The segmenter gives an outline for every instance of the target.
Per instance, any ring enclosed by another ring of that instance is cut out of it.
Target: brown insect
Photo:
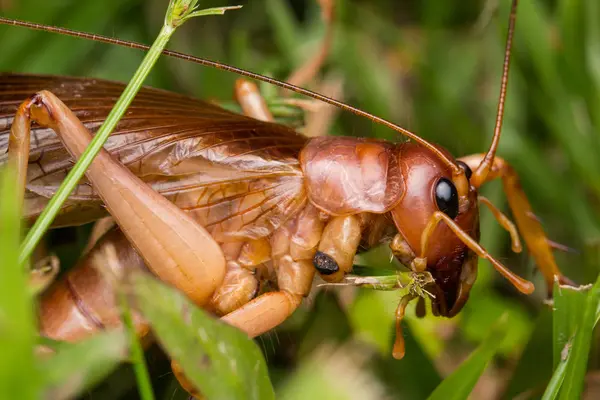
[[[314,93],[280,83],[284,87],[323,100],[390,126],[414,141],[409,143],[347,137],[320,137],[309,139],[285,126],[273,123],[270,113],[253,84],[240,80],[235,90],[246,116],[235,114],[205,102],[169,92],[147,88],[142,90],[94,163],[55,221],[54,226],[78,225],[111,215],[119,228],[98,228],[92,246],[76,267],[41,296],[39,316],[41,333],[53,339],[75,341],[120,322],[111,281],[102,272],[109,252],[117,252],[113,269],[147,269],[206,309],[254,337],[272,329],[289,317],[309,292],[316,271],[327,282],[341,282],[350,271],[359,245],[374,246],[390,228],[396,233],[390,245],[395,256],[421,279],[420,287],[432,296],[432,313],[450,318],[462,310],[477,276],[477,257],[485,258],[522,293],[530,294],[534,285],[511,272],[479,245],[479,203],[485,204],[511,236],[514,251],[522,250],[515,225],[486,199],[478,195],[480,185],[500,177],[519,230],[545,278],[550,293],[555,278],[565,282],[552,256],[551,245],[519,184],[518,176],[508,163],[495,155],[501,130],[517,1],[512,4],[495,131],[489,152],[456,159],[444,149],[386,121]],[[90,140],[92,134],[101,124],[125,86],[97,79],[5,74],[0,76],[0,153],[8,152],[0,161],[12,160],[19,169],[27,220],[35,219]],[[413,289],[403,297],[397,310],[397,336],[393,355],[399,359],[405,354],[401,325],[407,303],[419,296]],[[259,276],[273,280],[279,290],[260,294]],[[136,323],[141,336],[149,329],[139,316]]]

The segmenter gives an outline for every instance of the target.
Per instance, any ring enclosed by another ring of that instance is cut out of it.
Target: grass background
[[[304,398],[313,393],[334,398],[427,397],[487,336],[502,315],[498,354],[479,380],[473,398],[512,398],[520,394],[541,395],[552,373],[552,317],[543,302],[543,289],[529,297],[521,296],[483,261],[471,299],[461,314],[453,320],[408,318],[407,356],[402,362],[390,359],[393,314],[399,294],[344,289],[319,292],[283,326],[258,340],[266,355],[271,379],[281,397]],[[324,69],[323,80],[341,79],[346,102],[391,120],[448,149],[457,156],[486,150],[493,131],[509,1],[445,0],[337,0],[335,42]],[[600,263],[600,90],[600,4],[593,0],[526,0],[519,7],[505,123],[499,154],[512,163],[521,176],[523,187],[550,237],[579,251],[556,255],[563,272],[580,284],[595,281]],[[245,5],[242,10],[190,22],[174,35],[170,48],[284,78],[315,52],[324,29],[315,0],[253,0],[228,3]],[[142,58],[141,52],[9,27],[0,27],[0,71],[78,75],[127,81]],[[74,1],[2,0],[2,15],[150,43],[163,20],[165,0],[109,0],[89,2]],[[174,60],[162,59],[149,77],[149,85],[230,103],[236,76]],[[505,263],[543,288],[543,282],[527,254],[512,255],[508,236],[484,209],[482,213],[482,244]],[[157,347],[147,353],[157,398],[185,397],[171,376],[166,358]],[[349,115],[338,115],[329,133],[397,139],[396,134]],[[136,395],[133,373],[125,366],[94,390],[93,398],[125,398]],[[52,232],[48,243],[67,267],[74,262],[76,245],[84,241],[85,228]],[[597,336],[592,336],[588,380],[593,383],[599,359]],[[498,183],[491,183],[483,193],[504,210],[507,204]],[[201,2],[202,7],[228,5],[227,0]]]

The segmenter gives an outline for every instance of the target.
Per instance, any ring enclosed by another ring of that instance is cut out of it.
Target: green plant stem
[[[106,120],[80,158],[61,185],[44,210],[38,218],[26,237],[21,246],[19,257],[19,263],[23,265],[29,257],[56,216],[63,204],[75,188],[108,138],[142,86],[143,82],[158,59],[176,28],[164,25],[155,41],[129,83],[108,116]]]
[[[150,377],[147,368],[143,349],[138,338],[133,321],[131,310],[123,293],[119,293],[119,298],[121,307],[123,323],[127,330],[130,340],[130,345],[131,361],[133,365],[135,375],[141,400],[155,400]]]
[[[0,398],[36,399],[40,397],[41,377],[38,370],[35,366],[34,351],[35,339],[35,323],[33,301],[27,289],[27,275],[23,269],[18,267],[17,261],[21,222],[19,210],[20,203],[13,194],[17,192],[16,175],[10,163],[7,167],[0,169],[0,193],[4,195],[0,202],[0,360]]]

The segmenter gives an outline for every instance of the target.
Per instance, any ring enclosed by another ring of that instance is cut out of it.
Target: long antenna
[[[484,183],[493,164],[500,137],[503,121],[509,71],[512,45],[516,21],[516,15],[518,0],[513,0],[510,13],[507,40],[505,48],[505,52],[502,77],[494,133],[491,145],[487,153],[482,161],[473,174],[470,181],[473,186],[479,187]]]
[[[255,80],[262,81],[335,106],[385,126],[404,135],[432,151],[435,155],[451,169],[454,175],[461,175],[463,170],[435,146],[412,132],[389,121],[366,112],[337,100],[291,84],[242,69],[225,64],[169,50],[163,50],[162,54],[187,61],[238,74]],[[24,27],[29,29],[61,34],[84,39],[146,51],[150,47],[140,43],[123,40],[95,34],[86,33],[68,29],[1,17],[0,24]]]

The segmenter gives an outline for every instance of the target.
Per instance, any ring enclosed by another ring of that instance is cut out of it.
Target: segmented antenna
[[[498,105],[494,133],[491,145],[486,155],[471,177],[471,184],[476,187],[480,186],[484,183],[493,164],[500,137],[503,121],[508,79],[512,45],[516,21],[516,15],[518,0],[513,0],[510,13],[507,38],[505,52]]]
[[[458,175],[463,174],[462,169],[434,145],[410,131],[384,119],[337,100],[297,86],[275,79],[222,63],[169,50],[163,50],[162,54],[198,64],[234,73],[259,81],[265,82],[332,105],[361,117],[365,117],[374,122],[385,126],[404,135],[432,151],[438,158],[452,170],[453,174]],[[104,43],[147,51],[151,47],[139,43],[93,34],[57,27],[0,17],[0,24],[16,26],[91,40]]]

